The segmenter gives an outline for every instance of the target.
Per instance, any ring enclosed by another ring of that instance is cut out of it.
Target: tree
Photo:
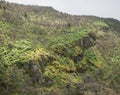
[[[4,78],[5,89],[3,90],[5,90],[4,93],[4,94],[8,95],[8,94],[10,95],[13,94],[11,95],[16,94],[24,95],[25,91],[26,83],[25,84],[26,76],[24,73],[24,70],[23,69],[19,69],[16,65],[15,65],[8,67],[8,68],[5,73]]]

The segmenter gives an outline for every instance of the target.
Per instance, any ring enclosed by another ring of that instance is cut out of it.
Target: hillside
[[[0,1],[0,95],[119,95],[120,93],[119,88],[120,90],[120,63],[120,21],[112,18],[102,18],[94,16],[81,16],[71,15],[59,12],[51,7],[34,6],[26,5],[22,5]]]

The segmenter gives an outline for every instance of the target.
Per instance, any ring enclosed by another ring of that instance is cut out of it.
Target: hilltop
[[[51,7],[36,6],[28,5],[23,5],[1,1],[0,2],[0,95],[119,95],[120,93],[120,78],[119,80],[120,72],[120,21],[112,18],[102,18],[94,16],[82,16],[70,15],[65,13],[59,12]]]

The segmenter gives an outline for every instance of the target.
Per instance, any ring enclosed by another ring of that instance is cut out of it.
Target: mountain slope
[[[10,3],[0,1],[0,81],[0,95],[102,95],[120,95],[120,90],[119,92],[120,86],[119,87],[120,79],[119,80],[120,72],[120,66],[119,62],[120,58],[120,43],[120,22],[117,20],[109,18],[101,18],[93,16],[75,16],[67,14],[61,13],[57,11],[50,7],[28,6]]]

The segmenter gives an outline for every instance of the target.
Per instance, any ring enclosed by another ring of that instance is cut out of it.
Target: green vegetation
[[[119,65],[120,59],[120,22],[114,19],[108,18],[102,18],[91,16],[74,16],[62,13],[59,12],[50,7],[29,6],[21,5],[10,3],[4,1],[0,1],[0,95],[119,95],[120,93],[119,88],[120,90],[120,63]]]

